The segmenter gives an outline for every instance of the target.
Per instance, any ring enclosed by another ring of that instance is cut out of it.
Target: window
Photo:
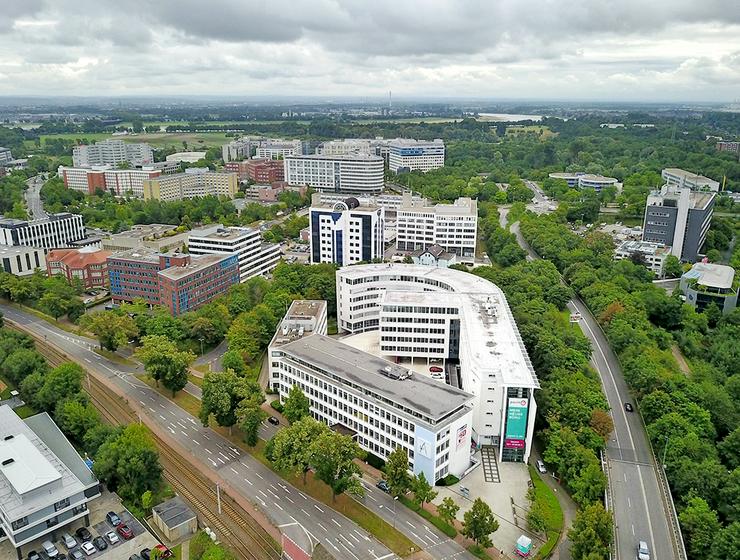
[[[65,508],[69,507],[70,503],[69,498],[66,498],[54,504],[54,508],[55,512]]]
[[[12,522],[12,528],[14,531],[27,525],[28,525],[28,517],[24,517]]]

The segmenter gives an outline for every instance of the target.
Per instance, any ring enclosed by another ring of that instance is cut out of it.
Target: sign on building
[[[506,425],[504,447],[511,449],[521,449],[525,447],[528,410],[528,399],[524,398],[514,398],[510,397],[508,401]]]

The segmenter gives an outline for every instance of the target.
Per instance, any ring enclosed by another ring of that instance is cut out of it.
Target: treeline
[[[583,238],[573,234],[557,215],[545,217],[527,215],[521,221],[521,231],[529,243],[543,258],[551,260],[596,316],[620,360],[625,377],[638,400],[654,450],[665,467],[678,510],[690,557],[738,558],[740,529],[740,413],[737,404],[740,400],[740,310],[723,316],[715,304],[700,314],[678,297],[651,283],[652,275],[645,267],[626,260],[612,261],[613,242],[607,235],[592,233]],[[688,359],[689,371],[682,371],[673,355],[676,344]]]
[[[71,286],[63,277],[48,277],[46,271],[37,270],[32,275],[20,277],[0,270],[0,297],[22,305],[30,306],[57,319],[67,314],[70,321],[74,322],[85,313],[85,306],[79,297],[83,291],[83,287],[80,281],[76,279]]]
[[[23,219],[27,219],[28,217],[24,203],[23,196],[26,189],[26,174],[14,172],[4,177],[0,178],[0,215],[10,218]]]

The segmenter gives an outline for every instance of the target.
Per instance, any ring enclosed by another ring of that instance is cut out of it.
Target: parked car
[[[28,560],[41,560],[41,558],[39,554],[34,550],[33,550],[29,552],[28,556]]]
[[[107,549],[108,545],[103,537],[98,536],[93,539],[92,544],[100,551]]]
[[[443,368],[442,368],[438,366],[431,366],[429,369],[429,371],[433,373],[437,372],[439,373],[443,372]]]
[[[390,488],[386,480],[380,480],[376,485],[376,487],[380,489],[384,492],[388,493],[390,492]]]
[[[624,407],[627,412],[633,412],[634,409],[632,404],[628,402],[626,402],[625,404],[624,402]]]
[[[109,544],[113,545],[118,543],[121,541],[115,531],[108,531],[104,535]],[[121,525],[120,523],[119,526]]]
[[[76,548],[69,553],[70,557],[70,560],[83,560],[84,556],[81,550]]]
[[[147,548],[145,548],[140,551],[140,555],[142,559],[143,560],[150,560],[151,558],[151,549]]]
[[[279,425],[279,419],[273,416],[268,417],[268,421],[269,423],[277,426],[278,425]]]
[[[142,560],[142,557],[138,554],[134,553],[127,559],[130,560]]]
[[[52,559],[57,557],[59,554],[59,552],[55,545],[49,540],[45,540],[41,545],[44,551],[48,557]]]
[[[132,529],[128,525],[124,524],[120,524],[117,528],[118,534],[125,540],[131,539],[134,535]]]
[[[81,540],[79,541],[85,542],[89,541],[92,539],[92,535],[89,530],[85,527],[80,527],[80,528],[76,530],[75,535]]]
[[[73,537],[68,533],[63,533],[61,537],[61,539],[67,549],[70,550],[77,546],[77,542],[74,537]]]
[[[537,460],[536,463],[536,467],[538,471],[542,474],[546,474],[547,472],[546,468],[542,460]]]
[[[122,523],[122,522],[119,516],[114,512],[111,511],[106,514],[106,519],[109,523],[115,527]]]
[[[97,551],[96,547],[90,542],[88,541],[84,541],[80,547],[84,553],[88,556],[92,555],[93,554]]]
[[[158,557],[164,559],[172,557],[173,555],[172,551],[162,544],[157,544],[154,548],[155,551],[156,549],[159,553]]]
[[[648,546],[645,541],[639,541],[638,546],[638,560],[650,560],[650,555]]]

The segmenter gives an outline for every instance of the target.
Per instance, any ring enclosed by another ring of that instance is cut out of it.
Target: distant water
[[[541,121],[544,117],[541,115],[528,115],[516,114],[494,113],[479,113],[479,117],[485,117],[485,120],[504,122],[517,122],[530,120],[537,122]]]

